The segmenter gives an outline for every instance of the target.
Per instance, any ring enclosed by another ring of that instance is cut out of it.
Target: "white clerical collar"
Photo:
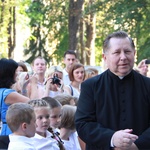
[[[117,76],[121,79],[123,79],[125,77],[123,76]]]

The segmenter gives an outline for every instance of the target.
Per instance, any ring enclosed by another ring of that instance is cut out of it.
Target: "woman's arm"
[[[30,99],[27,97],[20,94],[16,92],[13,92],[11,93],[6,97],[5,102],[7,104],[11,104],[19,102],[22,102],[27,103]]]

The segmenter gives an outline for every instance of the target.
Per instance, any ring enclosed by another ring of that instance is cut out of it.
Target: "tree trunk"
[[[8,27],[7,31],[8,29],[8,36],[9,34],[8,41],[8,58],[13,58],[14,56],[14,54],[13,54],[16,43],[16,31],[15,27],[16,23],[15,7],[11,7],[10,10],[10,17]]]
[[[80,21],[80,27],[79,31],[80,37],[80,48],[81,52],[80,57],[80,62],[85,65],[86,60],[85,59],[85,52],[84,54],[85,50],[84,35],[84,23],[82,18]]]
[[[70,0],[69,9],[69,22],[68,24],[69,28],[68,26],[69,30],[68,28],[69,32],[69,49],[74,50],[78,49],[77,48],[78,40],[78,36],[79,22],[82,12],[82,8],[84,1],[82,0]]]
[[[87,65],[93,65],[94,67],[95,63],[95,29],[96,17],[95,13],[91,12],[88,17],[88,20],[86,24],[86,41],[87,39],[86,44],[86,59]],[[89,5],[92,5],[94,3],[93,0],[90,0]]]

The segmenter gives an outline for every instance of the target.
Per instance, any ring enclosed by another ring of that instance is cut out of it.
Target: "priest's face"
[[[118,76],[122,76],[121,77],[125,76],[130,73],[134,65],[134,61],[135,51],[131,45],[131,44],[128,38],[111,38],[109,42],[109,48],[103,55],[104,60],[107,66],[110,70],[112,72]]]

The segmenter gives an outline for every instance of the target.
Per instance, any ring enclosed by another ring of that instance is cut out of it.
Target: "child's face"
[[[37,127],[36,128],[36,132],[41,135],[44,135],[42,134],[47,132],[45,131],[49,128],[50,122],[50,115],[49,117],[50,111],[48,107],[41,107],[43,108],[39,107],[41,108],[37,108],[33,109],[35,110],[36,119],[36,123]]]
[[[30,124],[27,124],[26,122],[26,136],[29,137],[33,137],[35,135],[36,129],[36,123],[35,114],[33,114],[33,117],[31,121],[30,120]]]
[[[53,128],[58,128],[60,124],[61,118],[61,107],[56,107],[52,109],[51,108],[50,115],[50,126]]]

